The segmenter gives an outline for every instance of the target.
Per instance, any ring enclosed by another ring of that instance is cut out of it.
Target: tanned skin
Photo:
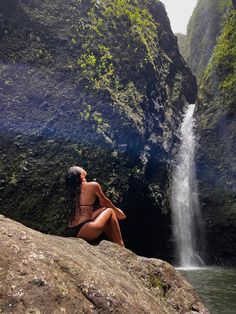
[[[117,208],[104,194],[102,190],[100,185],[96,182],[87,182],[86,177],[87,173],[82,167],[78,167],[80,171],[81,185],[81,192],[79,201],[80,205],[80,211],[78,210],[73,220],[69,222],[69,227],[73,227],[79,224],[88,219],[93,219],[93,221],[89,222],[82,226],[77,236],[77,237],[82,238],[88,241],[92,241],[99,237],[102,232],[105,232],[109,240],[120,245],[124,247],[124,245],[120,229],[118,220],[122,220],[126,218],[126,216],[121,209]],[[101,207],[93,211],[93,207],[92,205],[96,199],[98,196],[100,203]],[[82,206],[84,205],[90,205],[88,206]]]

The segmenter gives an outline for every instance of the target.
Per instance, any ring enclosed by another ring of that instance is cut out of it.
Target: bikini
[[[76,237],[80,231],[81,228],[87,223],[93,221],[93,219],[88,219],[83,222],[73,227],[68,227],[66,230],[66,236],[71,237]]]
[[[93,221],[93,219],[88,219],[79,224],[73,227],[67,227],[65,231],[65,236],[70,237],[77,237],[78,234],[83,226],[87,223]],[[89,205],[79,205],[79,207],[85,206],[90,207],[92,206],[94,211],[96,208],[97,210],[97,204],[98,206],[97,200],[97,198],[94,203]]]

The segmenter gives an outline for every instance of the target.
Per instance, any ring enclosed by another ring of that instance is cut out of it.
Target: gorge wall
[[[185,102],[193,103],[196,97],[197,87],[195,78],[179,53],[176,39],[171,30],[168,18],[162,3],[156,0],[133,1],[55,0],[20,0],[2,0],[1,4],[0,29],[0,71],[1,75],[0,92],[0,142],[1,148],[0,177],[0,209],[2,213],[31,227],[49,233],[62,234],[68,219],[64,190],[64,177],[68,167],[74,164],[82,165],[88,172],[90,180],[98,180],[106,193],[128,215],[122,226],[126,245],[139,254],[157,256],[170,260],[172,251],[169,204],[169,177],[172,158],[176,152],[178,141],[178,131]]]
[[[188,30],[188,35],[192,38],[190,42],[189,51],[191,50],[191,43],[199,43],[199,48],[195,51],[194,56],[189,55],[191,65],[193,70],[198,76],[200,86],[196,112],[198,141],[197,164],[197,174],[199,182],[199,189],[202,212],[205,218],[206,236],[208,244],[208,262],[211,263],[235,265],[236,261],[235,247],[236,239],[235,235],[236,225],[236,152],[235,148],[236,132],[236,51],[235,45],[236,39],[236,6],[235,1],[209,1],[199,1],[189,25]],[[200,32],[194,26],[193,21],[195,21],[195,25],[200,25],[206,31]],[[219,22],[215,18],[220,15],[220,22],[217,28],[211,21]],[[204,9],[202,6],[212,8],[201,15],[200,11]],[[204,43],[202,53],[200,53],[202,40]],[[218,30],[211,37],[212,29]],[[197,71],[195,65],[199,62],[200,66]],[[206,54],[204,47],[207,47],[208,54]],[[219,8],[225,9],[219,12]],[[217,35],[219,37],[216,42]]]
[[[199,0],[195,8],[188,24],[187,31],[187,35],[177,34],[179,46],[181,53],[189,65],[199,81],[201,80],[218,38],[222,30],[223,26],[225,22],[226,15],[229,9],[231,4],[231,0]]]

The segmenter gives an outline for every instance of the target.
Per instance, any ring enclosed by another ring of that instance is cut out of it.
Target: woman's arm
[[[100,205],[103,206],[109,207],[113,209],[116,214],[117,218],[121,220],[126,218],[126,216],[121,209],[117,208],[104,194],[102,190],[100,185],[96,182],[94,183],[95,187],[95,193],[99,199],[100,201]]]

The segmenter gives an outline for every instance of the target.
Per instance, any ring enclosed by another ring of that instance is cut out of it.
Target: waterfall
[[[201,238],[203,234],[200,208],[198,198],[197,185],[195,169],[195,149],[194,120],[193,116],[195,105],[189,105],[186,111],[181,127],[181,141],[177,159],[177,163],[173,173],[172,184],[171,202],[172,214],[172,222],[176,253],[178,261],[177,262],[178,266],[185,267],[192,267],[204,265],[199,253]]]

